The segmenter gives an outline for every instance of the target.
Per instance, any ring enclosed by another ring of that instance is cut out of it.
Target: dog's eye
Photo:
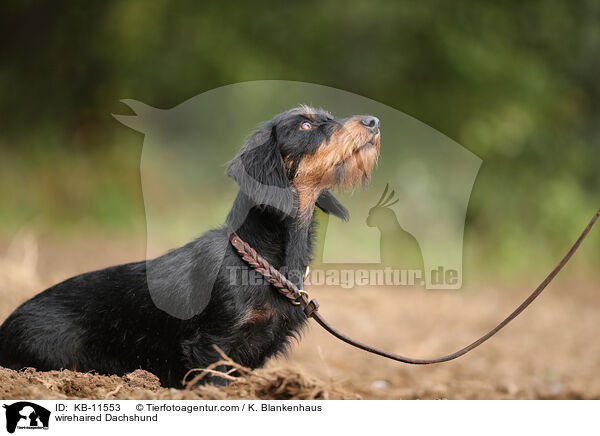
[[[306,121],[301,124],[301,129],[304,130],[309,130],[313,128],[313,126],[310,122]]]

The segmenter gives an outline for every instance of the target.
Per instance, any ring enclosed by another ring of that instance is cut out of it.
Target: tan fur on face
[[[304,157],[299,164],[293,183],[298,193],[299,203],[299,213],[306,220],[310,219],[317,197],[322,190],[333,186],[338,183],[336,171],[339,164],[343,162],[344,166],[342,186],[346,188],[353,188],[362,183],[366,183],[379,155],[380,145],[380,138],[379,134],[375,137],[360,123],[361,117],[354,117],[349,120],[312,154]],[[373,142],[371,146],[359,149],[369,142]]]

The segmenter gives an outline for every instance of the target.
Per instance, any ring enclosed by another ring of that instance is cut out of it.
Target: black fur
[[[301,272],[311,260],[313,225],[301,225],[296,215],[297,199],[290,181],[296,169],[284,167],[284,158],[289,157],[295,162],[320,146],[340,123],[325,112],[317,112],[310,117],[319,127],[310,132],[301,131],[298,126],[305,118],[302,109],[295,109],[279,115],[262,126],[248,141],[229,165],[226,173],[237,182],[240,189],[224,226],[207,232],[194,241],[155,259],[111,267],[73,277],[46,290],[23,304],[8,317],[0,328],[0,365],[15,369],[34,367],[40,370],[73,369],[110,374],[122,374],[141,368],[156,374],[166,386],[179,386],[188,369],[205,367],[220,359],[212,344],[219,347],[234,360],[250,368],[262,366],[268,358],[284,351],[291,338],[299,333],[306,320],[301,308],[293,305],[271,287],[231,281],[231,267],[239,267],[240,272],[247,267],[227,241],[228,231],[234,230],[277,268],[286,268],[290,272],[290,279],[301,285]],[[326,211],[347,220],[348,212],[327,189],[319,195],[317,206]],[[188,301],[182,316],[174,316],[159,308],[166,301]]]

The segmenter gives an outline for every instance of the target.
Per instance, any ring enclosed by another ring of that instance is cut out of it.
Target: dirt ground
[[[230,399],[243,398],[278,399],[600,399],[600,342],[596,339],[600,321],[600,295],[596,279],[579,273],[572,264],[527,311],[494,338],[475,351],[453,362],[423,367],[408,366],[364,353],[334,339],[313,322],[288,357],[271,361],[264,369],[247,372],[224,388],[208,386],[179,390],[162,388],[155,375],[139,370],[122,377],[68,371],[38,372],[31,368],[20,372],[0,368],[0,399],[52,399],[75,398],[106,399]],[[321,302],[321,312],[337,327],[357,338],[409,356],[430,357],[455,351],[492,327],[520,302],[543,277],[532,277],[531,281],[512,285],[467,286],[461,291],[427,291],[369,288],[348,290],[314,287],[309,292]],[[0,242],[0,321],[25,300],[51,284],[77,273],[143,257],[144,251],[141,245],[99,238],[78,242],[46,241],[32,235],[22,234],[9,241]]]

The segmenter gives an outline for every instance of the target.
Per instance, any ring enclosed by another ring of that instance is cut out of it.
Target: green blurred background
[[[483,159],[467,215],[465,257],[468,265],[480,272],[517,275],[544,269],[567,249],[599,206],[600,122],[600,3],[546,1],[487,3],[478,1],[432,2],[245,2],[91,1],[85,2],[7,1],[0,6],[0,238],[9,238],[22,227],[67,238],[84,238],[91,233],[123,238],[144,234],[144,211],[138,166],[144,136],[116,122],[110,113],[130,113],[118,100],[130,97],[160,108],[170,108],[206,90],[242,81],[277,79],[318,83],[363,95],[405,112],[445,134]],[[593,272],[600,261],[600,232],[595,231],[578,263]]]

